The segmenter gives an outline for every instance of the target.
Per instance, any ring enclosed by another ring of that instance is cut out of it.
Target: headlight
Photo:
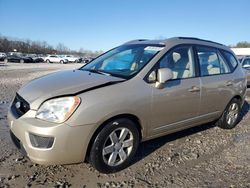
[[[71,96],[73,97],[65,97],[52,99],[45,102],[41,105],[37,112],[36,117],[36,118],[48,121],[57,123],[61,123],[67,120],[73,113],[79,105],[81,101],[81,99],[80,98],[76,96]]]

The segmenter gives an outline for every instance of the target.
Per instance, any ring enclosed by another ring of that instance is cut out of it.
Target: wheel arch
[[[86,153],[84,161],[87,161],[90,153],[90,151],[95,139],[98,134],[103,128],[106,124],[110,122],[116,120],[114,119],[126,118],[132,120],[136,125],[137,131],[138,129],[139,136],[139,140],[143,139],[142,138],[142,129],[143,131],[141,124],[141,123],[138,117],[132,114],[121,114],[114,116],[106,120],[98,126],[94,133],[92,135],[87,147]]]
[[[233,101],[231,100],[235,99],[239,100],[241,105],[243,105],[243,101],[244,102],[242,97],[240,95],[236,95],[229,101]]]

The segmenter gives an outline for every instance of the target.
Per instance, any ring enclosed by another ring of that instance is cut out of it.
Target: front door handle
[[[192,86],[190,89],[187,90],[190,92],[199,92],[200,90],[200,88],[196,86]]]

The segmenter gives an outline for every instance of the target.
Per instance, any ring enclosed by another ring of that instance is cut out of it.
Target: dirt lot
[[[250,120],[249,105],[246,100],[242,113],[242,119],[238,126],[232,130],[223,130],[211,124],[204,125],[142,143],[133,164],[128,168],[118,173],[106,175],[99,173],[88,164],[82,164],[55,166],[43,166],[34,164],[20,154],[11,142],[9,135],[9,129],[7,125],[7,109],[16,92],[22,84],[34,78],[56,71],[63,69],[73,69],[82,65],[78,64],[55,64],[51,65],[47,64],[14,64],[3,65],[0,62],[0,167],[0,188],[3,187],[72,187],[250,187]]]

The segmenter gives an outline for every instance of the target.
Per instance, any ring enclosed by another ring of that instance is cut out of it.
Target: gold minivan
[[[135,154],[140,142],[198,125],[216,121],[219,127],[229,129],[235,127],[239,120],[239,114],[245,98],[247,81],[245,73],[230,49],[222,44],[196,38],[178,37],[165,40],[137,40],[128,42],[105,53],[79,69],[62,71],[38,78],[25,85],[17,92],[9,111],[8,116],[11,137],[16,146],[28,156],[34,163],[43,164],[64,164],[84,162],[86,158],[100,172],[109,173],[121,170],[128,166]]]

